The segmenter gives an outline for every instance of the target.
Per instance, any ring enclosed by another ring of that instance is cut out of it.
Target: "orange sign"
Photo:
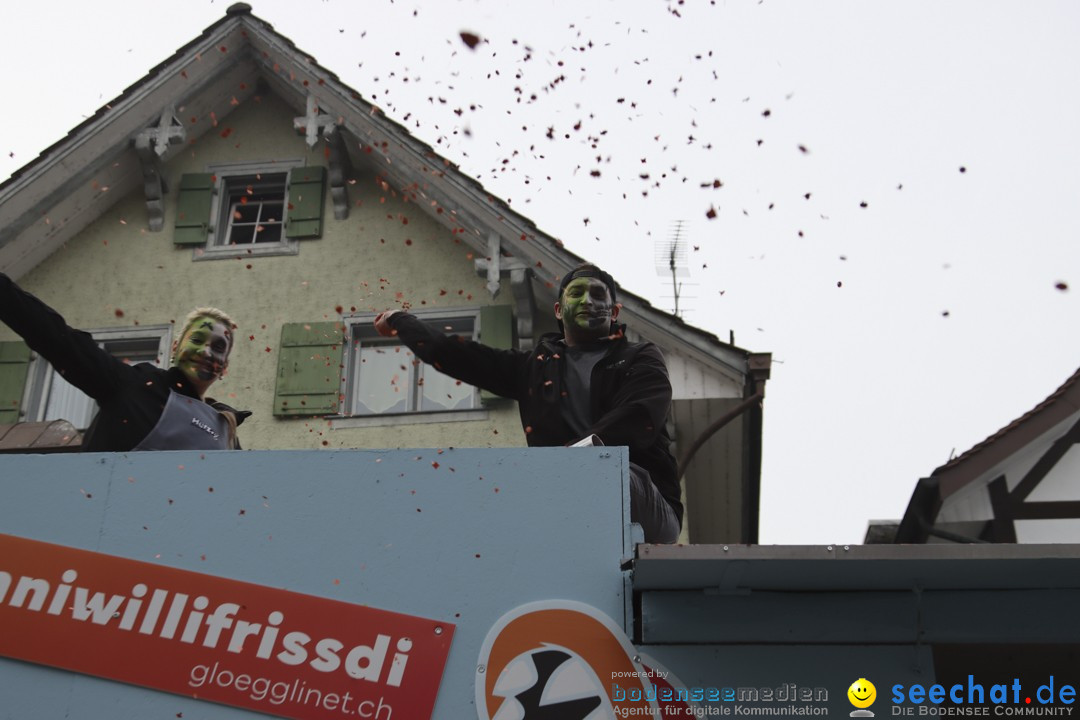
[[[663,718],[695,716],[695,704],[679,699],[677,689],[686,687],[651,657],[645,661],[620,628],[607,615],[586,604],[568,600],[549,600],[525,604],[503,615],[489,631],[481,649],[475,682],[476,706],[480,720],[539,717],[581,718],[638,716]]]
[[[431,718],[455,625],[293,592],[0,534],[0,655],[300,720],[350,716],[361,718]]]

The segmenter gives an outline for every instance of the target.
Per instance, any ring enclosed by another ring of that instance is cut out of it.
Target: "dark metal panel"
[[[767,592],[708,594],[698,591],[648,592],[641,596],[642,638],[643,643],[696,643],[736,644],[755,643],[784,644],[826,644],[843,643],[868,644],[915,643],[917,639],[917,600],[914,593],[886,592],[839,593],[781,593]]]
[[[771,592],[711,593],[698,591],[648,592],[641,594],[641,638],[644,643],[789,644],[875,644],[960,643],[1074,643],[1080,641],[1080,623],[1075,617],[1080,590],[1001,590],[878,592]]]
[[[824,590],[991,589],[1080,588],[1080,545],[1018,545],[996,544],[960,545],[915,545],[819,546],[750,546],[728,545],[688,546],[640,545],[634,565],[634,586],[636,591],[685,589]]]

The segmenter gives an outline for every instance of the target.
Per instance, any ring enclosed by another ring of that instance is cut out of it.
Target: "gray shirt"
[[[567,347],[563,352],[565,365],[564,388],[566,394],[561,405],[561,414],[568,425],[578,437],[583,437],[588,434],[592,425],[590,385],[592,372],[596,364],[606,355],[609,345],[604,343]]]

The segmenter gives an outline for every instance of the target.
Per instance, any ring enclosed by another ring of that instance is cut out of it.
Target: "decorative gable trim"
[[[163,111],[157,124],[145,129],[136,136],[134,145],[142,169],[144,193],[146,197],[149,230],[159,233],[164,227],[164,197],[167,191],[164,180],[160,172],[160,163],[171,145],[181,144],[187,139],[186,131],[182,124],[175,116],[174,107],[168,107]]]

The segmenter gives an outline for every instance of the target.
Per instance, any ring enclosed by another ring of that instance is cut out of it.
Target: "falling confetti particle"
[[[466,31],[461,31],[460,34],[461,39],[466,46],[471,49],[475,49],[481,39],[479,36],[474,33]]]
[[[118,309],[115,309],[114,313],[117,318],[123,318],[125,313],[122,309],[116,308]]]
[[[1060,291],[1068,291],[1068,285],[1065,281],[1060,281],[1055,284],[1055,288]]]

